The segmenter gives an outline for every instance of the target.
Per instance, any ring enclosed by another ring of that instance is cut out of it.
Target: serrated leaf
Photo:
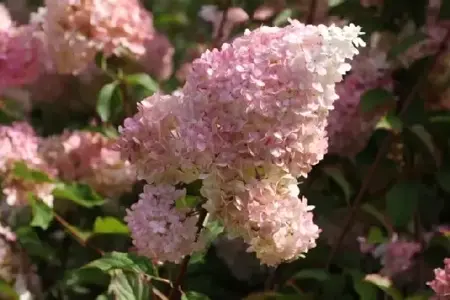
[[[159,90],[159,86],[157,82],[149,75],[145,73],[140,73],[136,74],[127,75],[125,79],[128,84],[133,85],[137,85],[143,87],[147,90],[152,93],[154,93]]]
[[[285,9],[279,13],[273,21],[273,26],[278,26],[276,27],[283,25],[287,23],[289,18],[291,18],[293,13],[292,9],[288,9]]]
[[[13,172],[14,176],[15,176],[24,180],[30,181],[38,183],[45,183],[52,182],[52,181],[46,173],[28,167],[26,163],[25,163],[21,161],[15,163],[14,166]]]
[[[32,213],[33,217],[31,222],[30,225],[34,227],[39,227],[43,229],[44,230],[48,229],[49,226],[54,217],[52,209],[40,199],[32,194],[28,194],[28,199],[32,209]]]
[[[126,224],[125,224],[119,220],[113,217],[108,216],[106,217],[97,217],[94,224],[94,228],[93,232],[97,234],[129,234],[129,230]]]
[[[371,244],[380,244],[386,242],[388,238],[386,237],[380,229],[380,228],[373,226],[371,226],[369,230],[369,232],[367,236],[367,242]]]
[[[126,300],[146,300],[151,299],[151,294],[150,290],[151,286],[150,282],[145,281],[143,277],[138,274],[134,273],[125,273],[121,270],[118,269],[111,272],[112,277],[111,282],[108,288],[108,292],[114,295],[115,299]]]
[[[384,277],[378,274],[370,274],[366,276],[364,280],[376,286],[382,290],[394,300],[402,300],[402,296],[400,292],[394,287],[392,282],[388,277]]]
[[[416,32],[415,34],[407,37],[403,39],[398,43],[392,47],[388,54],[388,57],[392,59],[397,57],[401,55],[407,51],[410,48],[416,44],[420,43],[428,38],[428,35],[422,32]]]
[[[104,204],[104,199],[93,190],[90,186],[83,184],[77,183],[73,183],[69,184],[59,183],[53,191],[53,195],[58,198],[70,200],[79,205],[85,207],[89,208],[91,207],[100,206]]]
[[[292,278],[293,279],[313,279],[319,281],[324,281],[329,279],[330,275],[326,270],[320,269],[305,269],[296,273]]]
[[[98,114],[103,122],[107,122],[114,116],[122,110],[123,101],[121,93],[119,89],[119,81],[114,81],[114,82],[104,85],[100,91],[98,97],[96,109]]]
[[[176,200],[175,204],[176,208],[180,209],[189,208],[194,208],[199,204],[201,203],[201,198],[199,197],[188,195],[185,196],[180,198]]]
[[[386,211],[395,226],[406,226],[412,219],[413,215],[417,208],[419,202],[420,184],[411,182],[401,182],[396,184],[387,192],[386,197]]]
[[[394,97],[393,97],[392,93],[382,88],[374,88],[376,89],[371,89],[367,91],[361,96],[360,101],[360,109],[365,113],[371,112],[380,107],[388,104],[394,101]]]
[[[207,300],[211,299],[207,296],[201,293],[193,291],[189,291],[187,292],[182,294],[181,300]]]
[[[84,266],[83,268],[97,268],[105,272],[109,272],[118,269],[139,273],[144,273],[148,275],[157,275],[157,270],[149,259],[144,257],[139,256],[129,253],[111,252],[106,254],[101,258],[91,262]]]
[[[326,167],[324,168],[323,169],[324,173],[332,179],[342,190],[345,197],[346,202],[349,203],[350,198],[353,192],[351,186],[340,169],[332,167]]]
[[[450,168],[446,168],[441,170],[436,174],[436,179],[441,189],[450,194]]]

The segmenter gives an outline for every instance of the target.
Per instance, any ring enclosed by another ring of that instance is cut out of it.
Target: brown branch
[[[188,256],[185,256],[180,266],[180,269],[178,275],[172,288],[169,294],[169,300],[174,300],[181,299],[181,289],[180,289],[184,279],[191,256],[187,255]],[[200,233],[203,228],[203,223],[205,220],[207,215],[207,211],[205,209],[201,209],[200,211],[199,218],[197,224],[197,230],[196,237],[195,241],[197,241],[199,237]]]
[[[318,0],[310,0],[310,6],[309,4],[308,14],[306,20],[306,24],[314,24],[315,18],[316,13],[318,4]]]
[[[212,43],[212,47],[215,48],[219,48],[223,41],[224,35],[224,28],[228,18],[229,7],[230,8],[232,4],[232,0],[228,0],[225,8],[222,15],[222,19],[219,26],[217,33]]]
[[[368,188],[383,157],[389,149],[390,145],[394,139],[394,135],[390,135],[384,139],[382,145],[379,150],[374,161],[371,165],[367,174],[364,178],[360,189],[355,199],[347,219],[339,235],[336,243],[332,248],[326,263],[328,269],[333,259],[344,239],[347,233],[353,224],[355,218],[365,193]],[[441,43],[440,47],[434,57],[430,62],[429,65],[422,74],[423,75],[419,78],[403,104],[399,116],[400,118],[406,113],[407,109],[414,99],[424,81],[427,81],[427,71],[434,68],[438,57],[446,50],[446,43],[450,38],[450,29]]]
[[[73,230],[72,226],[67,222],[59,215],[55,212],[53,212],[55,218],[57,222],[61,224],[65,230],[69,232],[80,245],[84,247],[89,247],[96,251],[96,252],[102,256],[104,255],[104,252],[100,249],[92,245],[88,244],[86,240],[81,237],[75,230]]]

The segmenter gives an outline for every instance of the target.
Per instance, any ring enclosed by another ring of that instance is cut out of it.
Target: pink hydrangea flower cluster
[[[146,256],[158,261],[168,261],[177,262],[184,256],[201,249],[204,245],[202,238],[197,239],[197,227],[198,217],[189,215],[189,209],[179,209],[174,206],[174,202],[186,195],[185,190],[179,190],[170,185],[165,185],[161,184],[156,186],[150,185],[145,186],[138,202],[132,205],[125,219],[134,237],[133,242],[139,254]]]
[[[444,269],[438,268],[434,270],[435,278],[434,280],[427,283],[434,291],[436,293],[436,297],[432,299],[447,299],[447,297],[450,297],[450,258],[446,258],[444,261]]]
[[[102,195],[109,197],[116,197],[125,192],[130,191],[134,182],[136,177],[134,169],[129,162],[121,159],[120,153],[111,149],[114,140],[106,137],[99,133],[95,133],[84,131],[67,132],[61,135],[49,137],[42,141],[39,148],[39,152],[46,161],[50,165],[58,171],[59,178],[66,181],[78,181],[89,185]]]
[[[33,82],[39,74],[41,61],[40,57],[42,53],[42,43],[34,36],[32,27],[27,25],[17,27],[11,20],[8,12],[4,6],[0,4],[0,91],[8,87],[26,84]]]
[[[40,198],[49,205],[52,205],[53,201],[52,191],[54,186],[50,183],[39,183],[19,178],[14,175],[13,171],[17,162],[24,162],[30,168],[46,173],[51,176],[54,175],[54,170],[51,169],[39,155],[38,150],[39,137],[37,137],[32,127],[26,123],[17,122],[9,126],[0,126],[0,177],[2,177],[2,189],[3,193],[6,197],[6,202],[10,205],[23,205],[27,203],[28,192],[33,192],[36,196]]]
[[[340,99],[334,103],[335,108],[329,113],[327,130],[329,139],[329,145],[328,152],[338,155],[352,157],[361,151],[366,145],[377,123],[384,112],[384,108],[373,112],[365,113],[361,110],[360,103],[361,96],[366,92],[372,89],[381,88],[391,91],[393,88],[393,81],[385,53],[376,51],[370,51],[357,57],[353,62],[351,73],[345,77],[343,81],[337,84],[336,91]]]
[[[108,55],[125,56],[123,55],[139,56],[145,53],[144,43],[146,39],[153,36],[154,32],[151,14],[142,7],[138,0],[45,0],[46,10],[43,16],[43,26],[46,37],[49,41],[50,51],[55,62],[57,69],[62,73],[77,73],[83,70],[88,63],[92,61],[97,52],[102,52]]]
[[[362,238],[359,240],[362,253],[371,253],[373,257],[380,258],[380,261],[383,267],[380,272],[383,276],[391,277],[391,278],[403,272],[408,270],[413,266],[413,257],[423,249],[420,243],[400,238],[395,234],[390,241],[376,246],[367,242]]]
[[[138,177],[152,184],[167,184],[188,183],[197,179],[204,179],[202,193],[208,200],[205,207],[212,215],[224,223],[231,234],[243,237],[250,247],[264,263],[273,265],[296,258],[314,246],[320,229],[312,222],[311,206],[307,206],[306,199],[299,199],[296,177],[305,176],[323,157],[327,149],[326,126],[328,113],[337,97],[334,86],[350,68],[348,61],[358,54],[356,47],[365,45],[360,38],[360,28],[352,24],[344,28],[306,25],[294,20],[284,28],[263,26],[253,31],[248,30],[230,44],[224,44],[220,50],[207,51],[193,63],[184,87],[171,95],[155,95],[141,102],[138,113],[125,121],[118,147],[126,158],[136,165]],[[134,240],[139,240],[142,235],[134,235]]]

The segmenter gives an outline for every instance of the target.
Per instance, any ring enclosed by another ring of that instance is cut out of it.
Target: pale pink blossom
[[[28,204],[28,193],[32,193],[41,199],[48,205],[52,206],[53,202],[53,197],[52,193],[54,186],[51,182],[36,182],[16,176],[13,171],[17,163],[23,162],[30,168],[45,173],[50,177],[54,176],[55,172],[45,162],[39,155],[38,150],[39,137],[35,133],[31,126],[26,123],[20,123],[16,122],[9,126],[0,126],[0,175],[3,179],[2,184],[2,191],[6,198],[6,202],[12,206]]]
[[[71,132],[67,131],[59,136],[54,136],[46,138],[40,145],[39,152],[51,166],[58,170],[59,177],[66,181],[76,181],[90,185],[95,190],[102,195],[110,197],[119,197],[122,193],[130,191],[135,180],[136,176],[134,168],[129,162],[121,159],[120,153],[111,149],[112,145],[115,141],[106,137],[99,133],[95,133],[84,131],[77,131]]]
[[[23,26],[19,27],[10,27],[6,29],[0,29],[0,90],[7,87],[27,84],[33,82],[39,75],[41,63],[40,56],[42,53],[42,43],[33,34],[33,29],[28,26]]]
[[[209,200],[205,206],[212,216],[219,219],[232,237],[242,237],[249,246],[248,251],[255,253],[262,263],[269,265],[277,265],[282,262],[294,260],[306,253],[310,249],[315,247],[320,231],[319,227],[313,223],[313,215],[311,211],[314,207],[308,206],[305,198],[298,199],[299,190],[296,179],[288,174],[283,175],[276,172],[258,175],[263,177],[259,179],[248,178],[244,180],[238,177],[232,180],[222,181],[216,176],[211,176],[205,180],[202,189],[202,194]]]
[[[96,53],[101,52],[110,55],[122,56],[127,55],[141,55],[145,53],[144,41],[154,33],[151,14],[142,7],[138,0],[122,0],[118,1],[112,0],[45,0],[46,10],[43,27],[49,41],[50,50],[53,56],[58,70],[62,73],[77,73],[83,70],[89,62],[93,60]]]
[[[13,25],[10,14],[7,8],[2,4],[0,4],[0,31],[7,30],[13,26]]]
[[[344,80],[336,85],[336,91],[339,96],[339,100],[334,103],[334,109],[329,113],[327,130],[329,141],[329,153],[352,157],[361,151],[366,145],[375,128],[375,126],[387,108],[383,107],[371,112],[363,112],[359,102],[366,91],[377,88],[381,88],[390,91],[393,89],[393,80],[391,74],[390,67],[387,63],[385,52],[372,51],[357,57],[352,64],[352,70],[350,74],[346,76]]]
[[[191,72],[183,89],[185,101],[180,129],[189,149],[201,153],[205,159],[218,166],[228,166],[235,169],[249,161],[256,165],[267,163],[275,164],[296,176],[306,176],[313,166],[321,160],[326,152],[327,142],[325,129],[328,113],[333,107],[333,102],[338,98],[333,87],[351,67],[347,62],[359,51],[354,47],[364,43],[359,37],[361,28],[351,25],[343,28],[305,25],[293,20],[287,27],[281,28],[264,26],[235,39],[232,44],[224,44],[221,50],[206,51],[201,57],[193,62]]]
[[[434,280],[427,283],[433,290],[436,294],[436,298],[432,298],[437,300],[440,299],[447,299],[447,297],[450,297],[450,258],[446,258],[445,260],[444,258],[444,269],[440,268],[436,268],[434,271],[435,278]]]
[[[133,239],[133,243],[139,254],[150,258],[153,260],[162,261],[179,262],[185,256],[202,249],[204,245],[202,237],[197,240],[197,228],[198,216],[189,215],[189,209],[176,208],[175,201],[185,196],[185,190],[176,190],[173,186],[167,185],[146,185],[142,194],[138,202],[132,205],[125,219],[130,229]]]

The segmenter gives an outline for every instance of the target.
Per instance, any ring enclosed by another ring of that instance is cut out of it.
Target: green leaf
[[[293,13],[292,9],[288,9],[285,9],[279,13],[273,21],[273,26],[278,26],[276,27],[283,25],[287,23],[289,18],[291,18]]]
[[[371,215],[377,219],[380,223],[384,225],[384,227],[388,230],[390,230],[390,224],[388,224],[386,219],[384,215],[378,209],[372,205],[368,203],[364,203],[361,207],[362,210],[367,213]]]
[[[378,274],[370,274],[365,277],[365,281],[370,283],[382,290],[394,300],[401,300],[403,299],[401,293],[394,287],[392,282],[388,277],[384,277]]]
[[[15,232],[18,240],[20,244],[25,250],[28,255],[39,258],[45,261],[50,262],[55,262],[56,258],[55,250],[47,244],[46,244],[41,240],[32,227],[19,227]]]
[[[52,182],[52,181],[46,173],[33,169],[29,168],[26,163],[25,163],[21,161],[20,162],[16,162],[14,165],[13,173],[16,177],[29,181],[40,183]]]
[[[60,183],[53,191],[53,195],[58,198],[70,200],[79,205],[85,207],[89,208],[91,207],[100,206],[104,204],[104,199],[93,190],[90,186],[83,184],[78,183],[74,183],[68,184]]]
[[[324,173],[332,179],[342,190],[344,194],[346,202],[349,203],[350,198],[353,192],[351,185],[349,183],[340,169],[332,167],[327,167],[323,168]]]
[[[53,219],[53,210],[39,198],[31,194],[28,195],[30,206],[31,204],[33,218],[30,224],[31,226],[35,227],[39,227],[43,229],[44,230],[48,229],[48,228],[50,224]]]
[[[148,275],[157,275],[157,270],[149,259],[144,257],[138,256],[130,253],[112,252],[106,254],[101,258],[91,262],[84,266],[83,268],[97,268],[105,272],[109,272],[118,269],[139,273],[144,273]]]
[[[377,291],[375,287],[371,284],[365,281],[364,280],[364,274],[357,270],[351,270],[349,272],[353,280],[353,286],[355,290],[358,294],[360,300],[376,300],[377,298]]]
[[[410,48],[416,44],[423,41],[428,38],[428,35],[424,33],[419,31],[414,34],[403,39],[398,43],[392,47],[388,54],[388,58],[392,59],[396,58],[401,55],[405,52]]]
[[[394,226],[406,226],[412,218],[415,211],[416,211],[419,201],[419,195],[421,188],[420,183],[406,182],[401,182],[396,184],[387,192],[386,199],[386,212],[393,222]]]
[[[388,239],[378,227],[372,226],[371,225],[367,238],[367,242],[371,244],[380,244],[386,242]]]
[[[450,168],[446,168],[441,170],[436,174],[436,179],[439,185],[443,191],[450,194]]]
[[[187,292],[182,294],[181,300],[207,300],[211,299],[207,296],[198,292],[193,291],[189,291]]]
[[[0,279],[0,299],[17,300],[21,299],[20,298],[16,291],[15,291],[13,287],[6,282],[4,280]]]
[[[328,280],[330,275],[329,274],[326,270],[320,269],[305,269],[298,272],[291,278],[294,279],[313,279],[319,281],[323,281]]]
[[[440,160],[438,152],[433,141],[433,138],[429,132],[421,125],[418,124],[411,126],[410,130],[414,135],[420,142],[434,161],[436,165],[440,165]]]
[[[387,114],[381,118],[375,127],[378,129],[383,129],[397,133],[401,132],[403,127],[403,124],[399,117],[391,113]]]
[[[137,74],[127,75],[125,79],[128,84],[135,86],[137,85],[143,87],[149,91],[149,92],[154,93],[159,90],[159,86],[157,82],[153,79],[148,74],[144,73],[139,73]]]
[[[150,282],[145,281],[143,277],[138,274],[134,273],[125,273],[121,270],[117,269],[112,272],[112,277],[111,282],[108,288],[108,292],[114,295],[115,299],[126,300],[145,300],[152,299],[150,290],[151,286]]]
[[[367,91],[361,96],[360,101],[360,109],[365,113],[371,112],[375,110],[375,109],[390,103],[394,101],[394,97],[393,97],[392,93],[382,88],[374,88],[376,89],[371,89]]]
[[[119,88],[119,81],[114,81],[114,82],[107,84],[100,90],[97,102],[97,112],[103,122],[107,122],[114,116],[122,110],[123,102],[122,95]]]
[[[113,217],[108,216],[106,217],[97,217],[94,224],[94,228],[93,232],[97,234],[129,234],[129,230],[126,224],[125,224],[119,220]]]
[[[176,208],[180,209],[187,208],[194,208],[199,204],[201,203],[201,198],[199,197],[188,195],[185,196],[180,198],[176,200],[175,204]]]

